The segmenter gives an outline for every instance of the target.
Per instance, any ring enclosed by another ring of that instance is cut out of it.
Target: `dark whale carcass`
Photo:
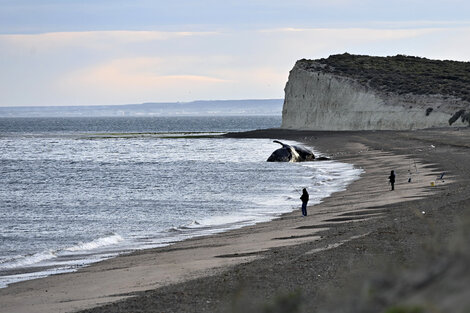
[[[300,146],[292,146],[281,142],[276,140],[273,141],[273,142],[281,144],[283,148],[280,148],[274,151],[267,160],[269,162],[293,162],[312,161],[316,158],[312,151]]]

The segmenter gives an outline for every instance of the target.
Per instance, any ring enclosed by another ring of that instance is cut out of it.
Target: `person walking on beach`
[[[302,194],[300,198],[302,202],[302,214],[303,216],[307,216],[307,204],[309,200],[309,195],[306,189],[307,188],[303,188]]]
[[[393,192],[394,188],[395,180],[395,175],[394,170],[392,170],[390,175],[389,177],[389,181],[391,185],[391,189]]]

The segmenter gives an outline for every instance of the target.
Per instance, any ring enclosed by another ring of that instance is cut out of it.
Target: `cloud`
[[[366,41],[379,39],[383,40],[407,38],[414,37],[433,32],[440,29],[438,28],[426,28],[422,29],[418,28],[394,29],[382,28],[368,28],[348,27],[346,28],[279,28],[259,30],[260,33],[283,34],[287,33],[311,36],[317,36],[326,38],[330,38],[334,40],[341,39],[348,39]]]
[[[179,80],[183,82],[202,83],[225,83],[229,81],[220,78],[194,74],[185,73],[184,66],[197,62],[196,58],[192,58],[176,57],[167,59],[161,58],[150,58],[142,57],[140,58],[116,59],[107,63],[83,69],[70,73],[67,77],[63,77],[60,81],[67,81],[72,84],[83,84],[91,86],[118,88],[129,87],[133,89],[140,87],[157,87],[158,85],[165,84],[166,80],[170,81]],[[170,70],[181,74],[169,74]],[[175,65],[179,70],[175,71]]]
[[[297,60],[303,58],[315,59],[338,53],[382,55],[406,54],[441,59],[451,59],[469,61],[470,45],[466,40],[470,31],[469,27],[421,27],[401,29],[385,28],[318,28],[286,27],[257,30],[229,30],[213,32],[189,32],[129,31],[53,33],[30,35],[0,35],[0,84],[2,88],[0,95],[0,105],[57,105],[80,104],[114,104],[156,101],[188,101],[198,99],[277,98],[283,96],[283,90],[289,71]]]
[[[379,0],[293,0],[289,1],[257,0],[229,0],[225,1],[205,0],[196,1],[192,0],[164,1],[138,0],[131,1],[117,0],[83,0],[79,1],[49,0],[3,0],[0,12],[0,33],[32,33],[61,31],[110,30],[119,30],[124,29],[135,30],[228,29],[248,29],[272,27],[317,27],[360,26],[369,27],[377,22],[392,23],[407,23],[414,21],[468,21],[469,2],[462,0],[416,0],[412,1],[402,0],[389,1]]]
[[[222,85],[231,84],[229,80],[192,70],[190,65],[201,61],[193,57],[153,58],[141,57],[139,58],[115,59],[103,64],[92,66],[69,73],[56,81],[57,89],[73,94],[80,90],[93,95],[98,101],[107,102],[112,99],[118,103],[155,100],[167,100],[175,96],[183,98],[181,92],[197,94],[199,90],[217,89]],[[184,70],[186,66],[188,70]]]
[[[56,81],[56,89],[71,95],[73,99],[81,98],[90,104],[107,103],[134,103],[150,101],[189,101],[197,99],[228,99],[261,98],[259,93],[269,95],[275,98],[282,97],[282,86],[287,78],[287,74],[275,67],[260,65],[256,67],[236,67],[224,65],[230,58],[220,57],[215,57],[217,65],[206,66],[205,58],[193,57],[171,57],[169,58],[138,58],[116,59],[109,62],[72,72]],[[90,102],[92,97],[95,102]]]
[[[209,36],[217,34],[217,32],[174,32],[152,31],[87,31],[83,32],[56,32],[36,34],[18,34],[0,35],[0,42],[6,45],[22,48],[29,48],[33,47],[41,51],[57,49],[65,49],[73,47],[86,47],[90,49],[97,49],[110,48],[126,44],[134,44],[143,42],[166,41],[173,39],[183,39],[188,37]]]

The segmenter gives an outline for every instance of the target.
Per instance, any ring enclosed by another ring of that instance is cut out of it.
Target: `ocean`
[[[276,116],[238,116],[234,117],[164,117],[62,118],[0,118],[0,288],[12,283],[76,270],[92,263],[136,250],[163,246],[192,237],[217,233],[273,219],[283,214],[300,208],[300,191],[303,186],[310,191],[310,204],[317,203],[334,192],[342,190],[360,175],[361,171],[348,164],[332,161],[293,163],[269,163],[265,161],[278,146],[269,139],[235,139],[220,137],[224,133],[279,127],[282,119]]]

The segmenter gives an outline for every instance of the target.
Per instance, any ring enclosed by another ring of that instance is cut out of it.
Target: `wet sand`
[[[308,207],[309,216],[302,217],[299,210],[272,221],[216,235],[187,240],[165,248],[146,250],[98,263],[77,272],[14,284],[0,291],[1,312],[72,312],[89,308],[88,312],[264,312],[379,312],[393,305],[433,307],[456,310],[458,306],[468,310],[470,287],[464,288],[469,275],[464,268],[469,254],[466,228],[460,225],[469,215],[470,131],[444,129],[409,132],[306,132],[275,130],[259,131],[230,135],[234,137],[259,137],[300,141],[339,161],[351,163],[364,170],[362,176],[344,191],[336,193],[317,205]],[[396,190],[390,192],[387,177],[392,169],[397,172]],[[443,181],[436,179],[442,172],[446,173]],[[412,180],[408,182],[410,168]]]

